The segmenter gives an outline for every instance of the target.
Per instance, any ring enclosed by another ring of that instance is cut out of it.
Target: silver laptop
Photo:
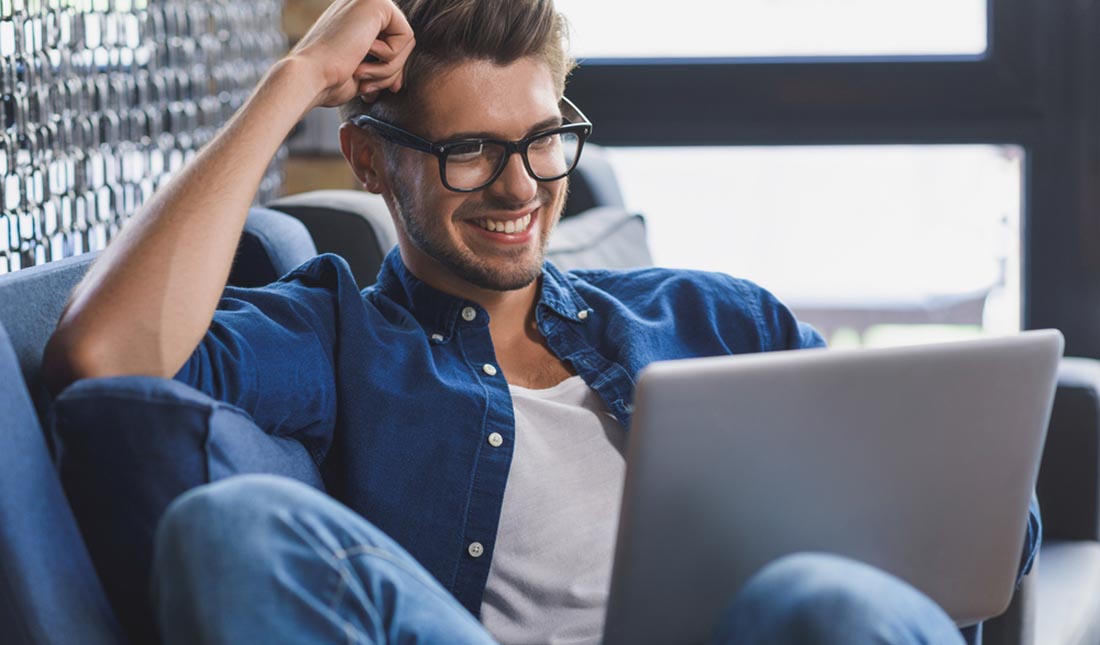
[[[605,643],[688,643],[708,640],[723,607],[755,571],[780,556],[801,551],[831,552],[864,561],[906,580],[935,600],[961,627],[1001,613],[1010,602],[1026,529],[1027,509],[1037,475],[1063,343],[1060,332],[1047,330],[1000,338],[877,350],[811,350],[664,362],[649,366],[639,380],[605,634]]]

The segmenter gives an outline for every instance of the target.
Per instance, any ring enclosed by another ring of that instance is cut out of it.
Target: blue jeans
[[[264,643],[494,643],[480,623],[398,544],[351,510],[319,492],[287,479],[251,474],[195,489],[172,504],[157,530],[153,575],[154,600],[165,644]],[[745,644],[960,644],[964,641],[950,619],[933,602],[902,581],[868,566],[832,555],[800,554],[780,559],[760,571],[729,604],[716,627],[714,642]]]

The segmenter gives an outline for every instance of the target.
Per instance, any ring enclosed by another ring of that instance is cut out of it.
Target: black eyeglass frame
[[[388,122],[366,115],[360,115],[351,119],[352,124],[362,129],[372,128],[388,141],[406,147],[435,155],[438,159],[441,182],[445,188],[454,192],[469,193],[482,190],[496,181],[502,173],[513,154],[519,153],[529,176],[540,182],[557,181],[570,174],[577,167],[585,143],[594,126],[568,98],[562,97],[561,101],[563,125],[538,132],[518,141],[508,141],[492,139],[467,139],[442,142],[432,142]],[[460,146],[492,144],[501,146],[506,150],[497,167],[486,182],[476,187],[464,189],[451,186],[446,179],[446,162],[450,152]],[[532,168],[527,153],[529,144],[548,135],[574,133],[578,135],[577,153],[572,165],[562,174],[552,177],[539,177]]]

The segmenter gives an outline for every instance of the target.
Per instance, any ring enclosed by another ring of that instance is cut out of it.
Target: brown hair
[[[404,124],[417,117],[416,98],[433,76],[449,67],[466,60],[485,60],[504,66],[526,57],[534,57],[547,64],[556,83],[559,96],[563,94],[566,78],[575,65],[567,52],[568,26],[563,16],[556,11],[552,0],[394,0],[406,17],[417,40],[406,64],[403,90],[398,95],[385,92],[373,103],[368,105],[357,97],[341,107],[341,117],[345,121],[364,113],[388,121],[400,120]]]

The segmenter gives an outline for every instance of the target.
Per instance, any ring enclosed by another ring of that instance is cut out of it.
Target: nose
[[[515,153],[510,156],[502,173],[490,187],[493,192],[510,203],[528,204],[536,197],[538,188],[537,181],[528,173],[520,153]]]

